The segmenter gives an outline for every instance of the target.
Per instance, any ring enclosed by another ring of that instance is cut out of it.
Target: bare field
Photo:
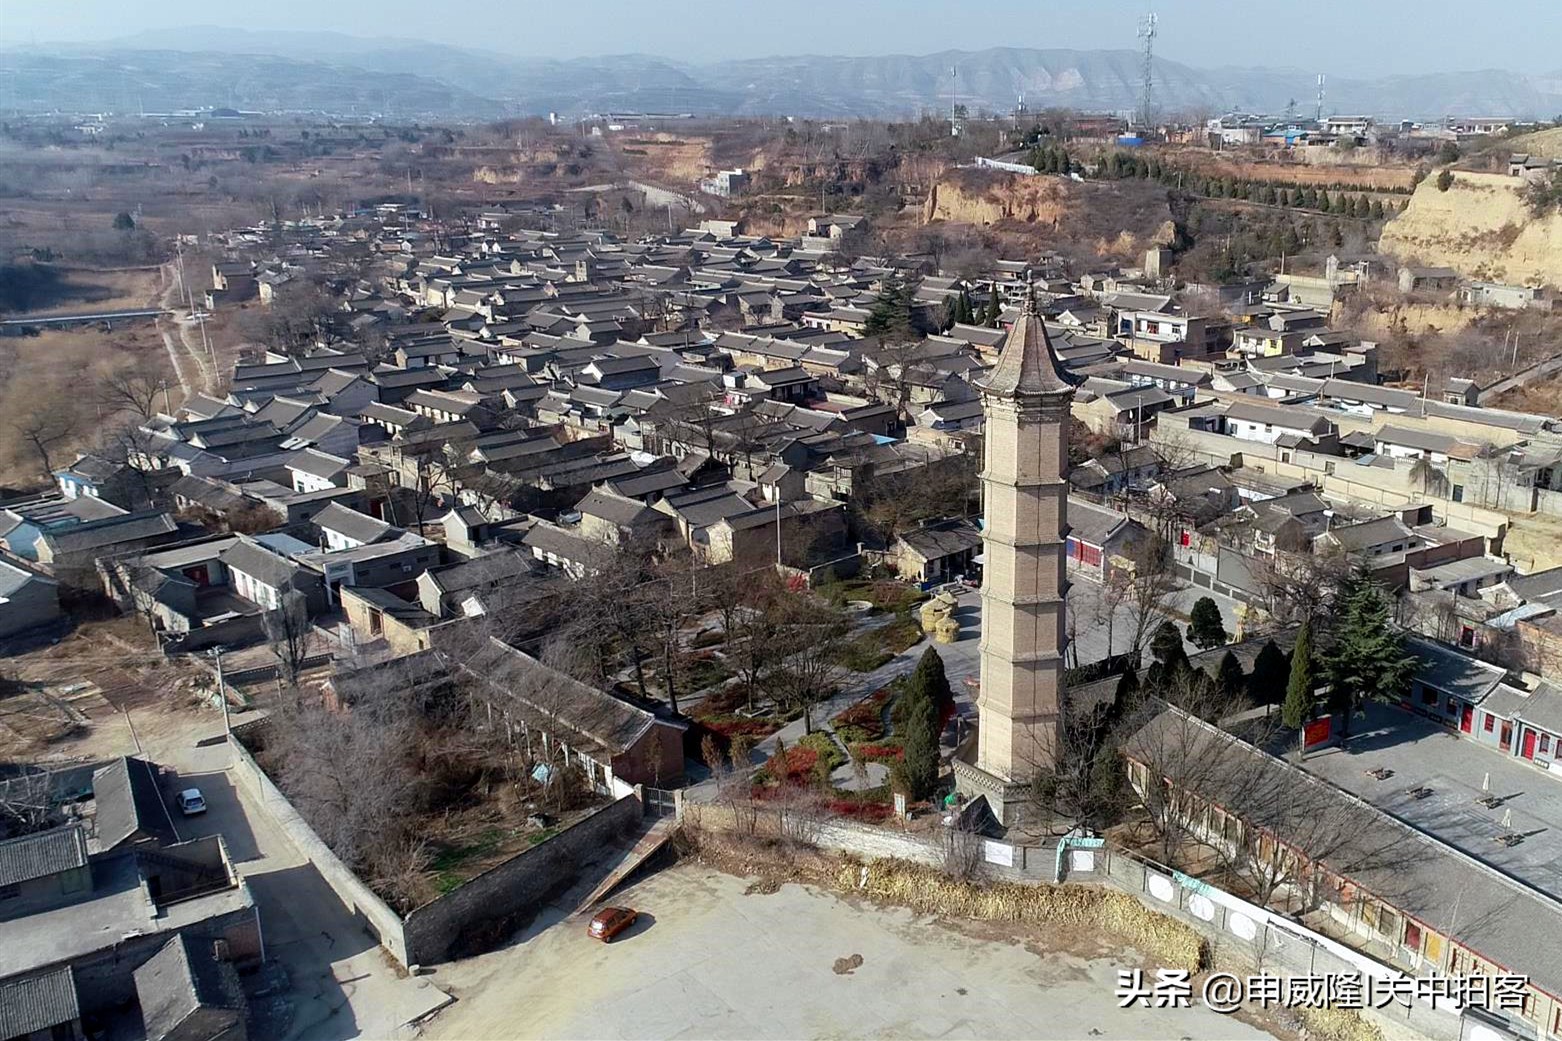
[[[0,699],[0,758],[12,762],[67,763],[131,754],[166,735],[176,741],[198,698],[199,673],[189,665],[166,660],[150,645],[144,625],[130,617],[81,624],[58,642],[7,656],[7,671],[24,689]],[[132,711],[138,718],[133,726],[127,719]]]
[[[44,317],[88,311],[107,311],[140,309],[154,304],[161,290],[161,275],[158,266],[102,270],[80,268],[58,268],[61,278],[46,304],[17,313],[15,317]]]
[[[172,404],[177,404],[181,395],[161,334],[150,320],[119,325],[108,331],[98,326],[43,330],[38,336],[0,339],[0,456],[0,484],[22,486],[44,482],[43,459],[23,436],[23,428],[34,420],[47,417],[66,432],[47,447],[51,465],[57,467],[72,461],[75,452],[90,447],[104,417],[98,403],[98,387],[111,375],[143,371],[169,381]]]
[[[1206,174],[1247,181],[1320,186],[1339,184],[1349,184],[1382,190],[1408,190],[1414,186],[1414,169],[1407,167],[1397,167],[1287,163],[1219,158],[1207,152],[1188,150],[1168,150],[1164,155],[1177,165],[1192,168]]]
[[[1562,519],[1537,514],[1527,515],[1514,515],[1503,548],[1512,561],[1521,571],[1528,573],[1562,566]]]

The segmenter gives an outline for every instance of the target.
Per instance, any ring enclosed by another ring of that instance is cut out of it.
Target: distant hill
[[[895,117],[947,109],[953,99],[949,68],[958,65],[960,100],[974,110],[1008,112],[1021,94],[1032,110],[1055,106],[1099,111],[1132,110],[1139,95],[1140,57],[1135,51],[1003,48],[930,54],[863,57],[794,56],[695,64],[643,54],[563,60],[515,56],[406,40],[309,33],[249,32],[197,27],[177,34],[146,34],[94,47],[37,47],[0,50],[0,67],[9,97],[0,100],[26,109],[129,110],[221,104],[252,109],[320,109],[459,118],[617,110],[687,111],[701,114]],[[1562,111],[1562,73],[1538,76],[1500,69],[1366,79],[1330,78],[1329,110],[1421,119],[1453,114],[1548,118]],[[1156,101],[1164,110],[1279,111],[1294,97],[1305,111],[1314,92],[1315,71],[1283,68],[1199,68],[1160,59],[1155,62]]]

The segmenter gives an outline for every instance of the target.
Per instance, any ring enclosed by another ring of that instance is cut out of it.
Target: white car
[[[206,813],[207,807],[203,795],[197,787],[180,791],[176,797],[177,805],[185,816],[192,816]]]

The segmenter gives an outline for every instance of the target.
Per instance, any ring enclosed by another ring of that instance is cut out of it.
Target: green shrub
[[[800,738],[796,746],[813,751],[817,756],[817,762],[822,764],[825,775],[847,762],[847,756],[842,752],[833,738],[826,732],[816,732]]]

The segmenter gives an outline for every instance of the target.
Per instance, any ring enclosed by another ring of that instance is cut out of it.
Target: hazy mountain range
[[[1140,89],[1140,55],[1130,50],[1046,50],[1014,48],[866,57],[791,56],[697,64],[643,54],[561,60],[508,55],[408,40],[317,34],[194,28],[176,34],[149,34],[91,46],[45,45],[0,49],[0,109],[90,111],[167,111],[209,106],[471,119],[556,112],[567,115],[607,111],[675,111],[701,114],[895,117],[948,108],[957,97],[972,110],[1010,111],[1021,94],[1031,109],[1056,106],[1103,112],[1136,108]],[[1455,114],[1550,118],[1562,111],[1562,70],[1547,76],[1493,69],[1364,79],[1329,77],[1326,110],[1422,119]],[[1155,63],[1156,105],[1163,110],[1281,112],[1293,98],[1302,114],[1314,110],[1316,69],[1234,67],[1200,68],[1158,58]]]

